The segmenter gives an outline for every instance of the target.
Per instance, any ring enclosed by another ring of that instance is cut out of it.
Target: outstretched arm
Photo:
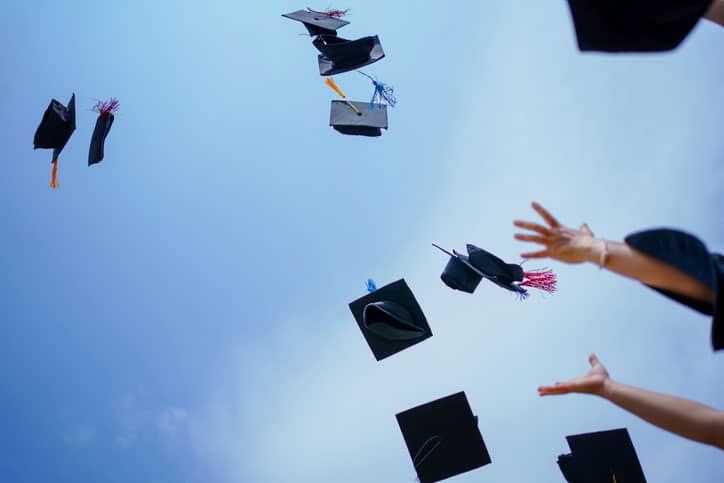
[[[707,19],[724,27],[724,0],[714,0],[708,10],[704,16]]]
[[[516,233],[515,238],[522,241],[537,243],[546,247],[541,251],[523,254],[523,258],[551,258],[568,263],[576,263],[591,262],[619,274],[657,288],[674,292],[698,300],[710,303],[714,303],[714,294],[710,288],[687,274],[667,264],[634,249],[625,243],[596,239],[588,226],[584,224],[577,230],[562,225],[546,210],[535,201],[532,206],[546,222],[547,227],[533,222],[515,220],[514,225],[531,231],[533,234]]]
[[[719,411],[696,402],[619,383],[611,379],[606,369],[597,358],[594,353],[588,357],[592,368],[586,375],[566,382],[558,382],[554,385],[538,387],[540,396],[580,393],[594,394],[609,400],[620,407],[661,428],[689,439],[717,447],[724,450],[724,411]]]

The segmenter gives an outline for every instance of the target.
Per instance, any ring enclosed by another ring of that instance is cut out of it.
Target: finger
[[[537,232],[538,233],[544,236],[550,236],[550,230],[543,226],[536,223],[529,222],[523,221],[515,221],[514,224],[515,226]]]
[[[596,364],[600,364],[600,362],[597,357],[595,353],[591,353],[589,356],[589,362],[592,367],[596,365]]]
[[[545,245],[547,245],[547,239],[543,237],[534,235],[530,235],[518,233],[514,235],[515,239],[522,241],[533,242]]]
[[[539,204],[536,201],[531,204],[535,211],[539,213],[550,226],[554,228],[560,226],[559,222],[544,208]]]
[[[548,395],[559,395],[571,393],[569,392],[571,391],[564,387],[557,387],[546,386],[538,388],[539,395],[543,396]]]
[[[528,253],[521,254],[522,259],[523,258],[529,259],[533,259],[546,258],[550,256],[550,255],[548,250],[543,250],[543,251]]]

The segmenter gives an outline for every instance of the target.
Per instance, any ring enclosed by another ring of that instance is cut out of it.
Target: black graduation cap
[[[319,12],[310,9],[306,10],[300,10],[290,13],[281,15],[284,17],[297,21],[302,22],[311,36],[326,35],[336,36],[336,31],[341,28],[349,24],[349,22],[324,12]]]
[[[104,157],[104,143],[114,121],[114,112],[118,109],[119,104],[117,100],[112,98],[108,101],[104,102],[99,101],[94,108],[99,114],[92,137],[89,151],[88,166],[99,163]]]
[[[708,9],[713,0],[568,0],[576,32],[579,49],[583,51],[627,52],[651,52],[672,50],[680,44]]]
[[[443,271],[441,278],[448,287],[468,293],[473,293],[483,278],[483,274],[470,264],[468,256],[463,255],[453,250],[452,253],[435,244],[432,245],[451,256]]]
[[[499,286],[515,293],[524,298],[529,294],[525,287],[532,287],[551,292],[555,291],[556,285],[555,275],[549,270],[542,270],[525,272],[520,265],[507,263],[498,257],[487,251],[471,244],[466,245],[468,256],[464,255],[454,250],[450,252],[433,243],[436,248],[451,256],[441,275],[443,282],[452,289],[473,293],[482,279],[485,278]]]
[[[371,109],[368,102],[359,102],[334,100],[331,102],[330,119],[330,124],[334,129],[343,134],[376,137],[381,136],[382,129],[388,129],[388,123],[387,106],[380,104],[373,105]],[[354,105],[354,109],[349,105]]]
[[[320,35],[313,40],[313,44],[321,53],[318,57],[320,75],[328,76],[358,69],[382,59],[385,55],[380,42],[378,36],[369,36],[354,40],[348,40],[332,35]]]
[[[379,361],[431,337],[432,333],[422,310],[404,279],[402,279],[374,291],[349,304],[350,309],[360,329],[375,357]]]
[[[429,483],[439,481],[483,466],[492,462],[477,424],[477,418],[473,414],[464,392],[454,394],[399,413],[396,417],[419,479],[421,483]]]
[[[627,428],[613,430],[575,435],[565,437],[572,453],[558,456],[558,464],[564,476],[569,483],[647,483]]]
[[[67,107],[61,104],[58,100],[52,99],[34,135],[34,149],[54,149],[52,158],[53,168],[53,178],[51,184],[52,189],[57,187],[57,162],[59,155],[70,138],[76,127],[75,93],[72,96]]]
[[[668,264],[692,277],[711,289],[715,295],[714,305],[665,290],[651,287],[660,293],[704,314],[713,316],[711,340],[714,350],[724,349],[724,310],[721,303],[724,299],[724,258],[721,254],[710,253],[705,244],[695,236],[684,232],[672,229],[655,229],[637,232],[629,235],[625,238],[626,243],[635,249]]]

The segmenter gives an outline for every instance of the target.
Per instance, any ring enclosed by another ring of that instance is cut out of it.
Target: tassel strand
[[[329,17],[338,18],[344,17],[349,11],[349,9],[342,10],[336,9],[328,9],[325,11],[317,11],[307,7],[307,10],[312,13],[329,16]]]
[[[397,102],[393,87],[379,81],[373,77],[361,71],[358,72],[370,79],[373,83],[375,89],[371,100],[369,104],[369,109],[373,110],[375,105],[379,106],[379,109],[382,109],[382,105],[386,104],[394,108]]]
[[[110,100],[106,101],[98,101],[92,110],[99,113],[101,115],[108,115],[116,112],[119,108],[120,104],[118,100],[114,98],[110,98]]]
[[[554,293],[557,288],[557,278],[553,271],[549,269],[541,269],[523,273],[526,279],[519,285],[534,288],[550,293]]]
[[[339,88],[331,77],[325,78],[325,83],[344,99],[348,106],[353,109],[353,111],[360,115],[362,114],[356,106],[352,102],[348,100],[346,96],[340,88]]]
[[[58,187],[57,176],[58,162],[58,158],[53,159],[52,175],[50,187],[53,189],[57,189]]]

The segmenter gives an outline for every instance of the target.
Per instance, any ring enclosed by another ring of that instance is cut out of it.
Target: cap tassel
[[[120,103],[116,98],[111,98],[107,101],[98,101],[93,108],[94,111],[99,113],[102,116],[108,115],[116,112],[119,108]]]
[[[542,269],[524,273],[524,281],[519,285],[534,288],[550,293],[554,293],[557,288],[557,278],[553,271],[549,269]]]
[[[382,104],[387,104],[391,107],[395,107],[397,101],[395,96],[393,87],[378,81],[373,77],[359,70],[359,73],[369,78],[373,83],[375,91],[374,90],[373,96],[369,104],[369,109],[372,110],[376,104],[381,109]]]
[[[325,83],[336,92],[339,96],[343,98],[349,107],[353,109],[359,116],[361,113],[357,107],[351,102],[347,98],[343,91],[339,88],[331,77],[325,78]]]
[[[375,283],[372,279],[368,279],[367,282],[367,289],[369,293],[373,292],[377,290],[377,287]]]
[[[335,9],[328,9],[322,12],[314,10],[308,7],[306,9],[310,12],[324,15],[335,18],[340,18],[346,16],[350,9],[341,10]]]
[[[327,15],[331,17],[338,18],[344,17],[348,13],[349,9],[342,10],[336,9],[328,9],[326,12]]]
[[[53,160],[52,175],[50,187],[53,189],[57,189],[58,188],[57,175],[58,163],[58,159],[57,157]]]

